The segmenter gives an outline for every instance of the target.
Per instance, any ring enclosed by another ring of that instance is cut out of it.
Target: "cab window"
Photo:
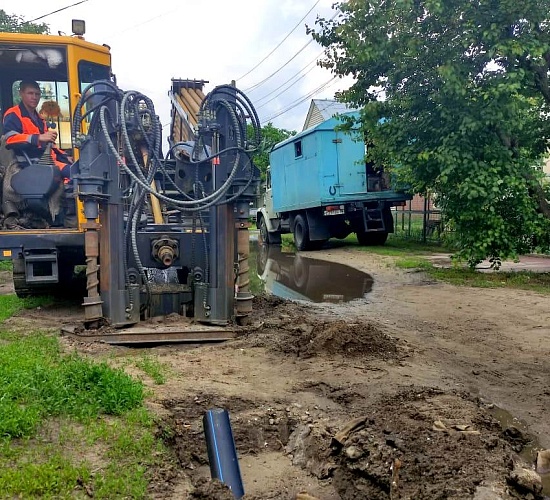
[[[42,97],[36,111],[47,111],[46,120],[58,129],[58,146],[65,148],[71,146],[70,127],[70,114],[67,63],[67,52],[65,47],[50,45],[46,46],[38,44],[4,42],[0,44],[0,102],[2,109],[2,116],[8,108],[19,103],[19,84],[21,80],[30,80],[38,82],[42,92]],[[44,107],[45,102],[49,104]]]
[[[111,74],[110,67],[87,61],[79,61],[78,70],[80,86],[80,90],[81,94],[85,90],[87,86],[93,82],[101,80],[111,80]],[[92,96],[86,100],[86,105],[89,110],[91,105],[92,109],[97,102]],[[89,122],[93,114],[93,112],[88,115],[86,115],[85,120]],[[89,92],[97,92],[99,89],[95,85]],[[102,98],[98,96],[100,102]]]
[[[41,117],[46,121],[48,128],[54,128],[58,130],[58,136],[57,145],[64,150],[72,147],[70,117],[70,110],[68,84],[66,81],[51,81],[37,80],[41,90],[41,98],[37,110]],[[16,105],[20,103],[19,88],[20,80],[16,80],[12,86],[13,103]]]

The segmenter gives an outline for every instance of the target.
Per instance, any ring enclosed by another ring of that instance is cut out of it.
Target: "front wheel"
[[[259,228],[258,226],[261,242],[267,245],[276,245],[281,244],[281,238],[280,233],[269,233],[267,228],[267,224],[264,217],[262,216],[259,222]]]

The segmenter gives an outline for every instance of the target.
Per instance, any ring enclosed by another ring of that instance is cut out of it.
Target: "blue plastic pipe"
[[[235,498],[239,499],[244,496],[244,490],[232,431],[228,412],[223,409],[215,409],[207,411],[203,418],[203,424],[212,479],[217,479],[228,486],[232,492]]]

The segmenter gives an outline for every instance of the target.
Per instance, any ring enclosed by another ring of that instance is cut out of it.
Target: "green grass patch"
[[[17,464],[2,463],[2,467],[0,471],[0,490],[3,498],[71,498],[72,494],[79,484],[85,483],[90,480],[90,470],[84,465],[74,465],[58,451],[51,455],[38,456],[35,452],[28,456],[20,456]]]
[[[469,269],[469,268],[455,268],[444,269],[432,267],[429,271],[430,276],[436,279],[458,286],[467,286],[487,288],[509,288],[526,290],[548,295],[550,294],[550,273],[516,272],[483,272]]]
[[[147,498],[147,488],[155,467],[159,467],[171,460],[169,453],[160,439],[156,437],[156,424],[151,414],[143,405],[144,385],[120,370],[73,354],[67,355],[62,352],[57,338],[37,332],[0,344],[0,386],[2,390],[0,401],[0,498],[83,498],[90,496],[103,499],[120,498]],[[151,359],[148,366],[158,366]]]
[[[457,286],[467,286],[485,288],[507,288],[527,290],[545,294],[550,294],[550,273],[535,273],[526,271],[522,272],[509,272],[495,271],[485,272],[464,267],[457,266],[449,268],[444,268],[434,267],[432,263],[420,256],[413,255],[399,258],[395,260],[395,266],[401,269],[406,269],[410,270],[415,269],[426,272],[431,278]]]
[[[149,376],[153,380],[155,384],[160,385],[164,384],[166,381],[166,374],[167,368],[157,359],[146,355],[135,361],[135,366],[141,370]]]
[[[11,271],[13,270],[13,266],[11,258],[10,260],[0,260],[0,271]]]
[[[40,296],[24,298],[25,299],[18,298],[14,293],[9,295],[4,295],[0,296],[0,321],[3,321],[16,314],[24,309],[30,309],[53,304],[53,298],[46,296]]]
[[[416,269],[430,271],[433,267],[432,263],[426,260],[421,257],[412,256],[410,257],[404,257],[398,258],[395,262],[396,267],[403,269]]]
[[[139,382],[132,379],[122,371],[113,369],[105,363],[96,363],[76,355],[61,355],[58,339],[42,334],[36,334],[0,346],[0,386],[3,390],[3,396],[0,400],[0,437],[30,437],[45,417],[60,415],[70,415],[80,419],[96,417],[101,414],[109,414],[118,415],[141,404],[144,398],[143,385]]]

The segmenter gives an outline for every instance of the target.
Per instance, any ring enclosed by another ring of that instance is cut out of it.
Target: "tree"
[[[0,9],[0,32],[14,32],[19,33],[42,34],[49,34],[49,26],[43,23],[35,24],[37,23],[27,22],[20,16],[7,14],[4,10]]]
[[[267,125],[261,128],[262,141],[257,150],[253,155],[254,163],[260,170],[262,180],[265,180],[266,172],[269,165],[269,153],[274,145],[296,134],[296,131],[289,131],[285,129],[279,129],[273,126],[271,122]],[[249,134],[251,137],[251,130],[249,130]]]
[[[311,36],[326,48],[323,65],[338,75],[352,75],[356,82],[338,98],[362,109],[361,124],[376,147],[370,149],[371,160],[387,165],[399,165],[393,170],[419,194],[431,190],[455,234],[460,256],[473,265],[485,258],[492,258],[497,268],[501,259],[514,257],[539,245],[549,249],[550,215],[547,187],[541,167],[550,140],[550,19],[547,0],[349,0],[335,5],[340,12],[333,20],[318,19]]]

